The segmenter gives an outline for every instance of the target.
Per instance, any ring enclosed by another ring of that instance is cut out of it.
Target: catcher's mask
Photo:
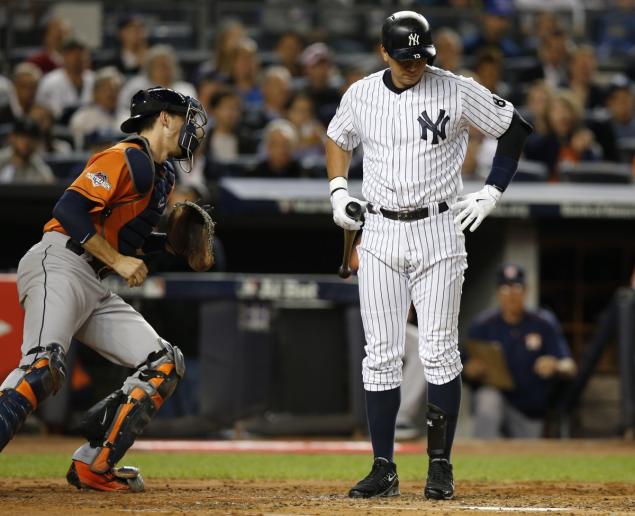
[[[190,172],[193,165],[194,154],[205,134],[205,127],[207,123],[207,116],[200,102],[195,98],[183,95],[171,89],[160,87],[156,87],[146,90],[140,90],[131,99],[131,116],[121,124],[121,130],[126,133],[138,132],[142,119],[148,116],[156,114],[162,111],[183,115],[185,120],[179,134],[178,144],[181,152],[172,158],[181,162],[181,166],[185,172]],[[183,162],[187,162],[186,166]]]

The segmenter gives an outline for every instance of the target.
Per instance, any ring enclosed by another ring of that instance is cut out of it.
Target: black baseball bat
[[[344,230],[344,242],[343,257],[341,266],[339,267],[338,274],[341,278],[348,278],[351,274],[350,261],[353,245],[358,230]],[[348,216],[357,221],[361,220],[363,213],[362,207],[358,202],[352,201],[346,205],[345,210]]]

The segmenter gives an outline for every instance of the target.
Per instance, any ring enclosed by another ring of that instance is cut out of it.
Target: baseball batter
[[[168,196],[174,184],[174,172],[168,158],[187,160],[191,164],[192,156],[203,136],[206,117],[198,101],[166,88],[154,88],[136,93],[131,102],[131,117],[122,124],[122,131],[135,134],[90,159],[85,169],[60,198],[53,211],[54,218],[45,225],[43,238],[24,255],[19,264],[17,282],[19,299],[25,311],[21,362],[0,387],[0,451],[4,448],[31,412],[49,395],[57,392],[67,375],[65,356],[73,336],[116,364],[137,370],[120,388],[89,410],[81,426],[88,442],[74,452],[67,477],[69,483],[79,488],[90,488],[103,491],[143,490],[143,481],[137,468],[115,466],[166,399],[171,394],[184,373],[184,359],[179,349],[162,339],[138,312],[102,284],[101,279],[110,273],[117,273],[132,287],[141,285],[149,272],[139,254],[166,250],[179,255],[170,246],[170,236],[153,232],[166,205]]]
[[[382,28],[382,54],[389,68],[363,78],[348,88],[328,129],[327,164],[332,206],[336,224],[346,229],[359,229],[362,225],[345,214],[346,204],[357,200],[366,212],[360,249],[359,275],[360,303],[366,341],[363,374],[368,421],[375,459],[370,473],[349,491],[350,497],[398,496],[399,482],[393,458],[395,420],[399,407],[407,313],[412,300],[419,318],[419,353],[429,385],[427,415],[429,468],[424,494],[427,498],[448,499],[453,496],[454,486],[450,455],[460,402],[462,365],[457,347],[459,307],[464,273],[467,266],[463,229],[475,230],[494,207],[514,176],[524,141],[532,129],[509,103],[472,80],[432,66],[436,54],[427,20],[415,11],[400,11],[387,18]],[[470,125],[499,140],[490,175],[482,190],[458,200],[462,188],[461,169],[466,152]],[[348,196],[347,177],[352,150],[362,143],[364,151],[363,195],[366,202]]]

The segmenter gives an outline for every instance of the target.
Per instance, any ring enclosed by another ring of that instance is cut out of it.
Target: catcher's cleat
[[[90,489],[100,491],[121,491],[140,492],[144,491],[144,482],[138,468],[126,466],[112,468],[109,472],[101,474],[92,472],[89,465],[77,460],[73,460],[66,476],[68,483],[80,489]]]
[[[399,482],[396,469],[396,464],[384,458],[376,458],[369,474],[351,489],[348,496],[352,498],[361,498],[384,497],[398,496],[400,493],[399,486]]]
[[[444,500],[452,499],[454,492],[454,487],[452,466],[447,459],[432,459],[429,463],[428,475],[424,491],[424,495],[427,499]]]

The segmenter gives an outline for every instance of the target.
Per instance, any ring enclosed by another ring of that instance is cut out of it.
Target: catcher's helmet
[[[386,19],[382,27],[382,44],[389,56],[398,61],[426,58],[430,65],[436,56],[436,49],[432,42],[430,26],[425,17],[413,11],[400,11],[393,14]]]
[[[187,96],[168,88],[156,87],[145,90],[140,90],[131,98],[131,116],[121,124],[121,130],[126,133],[138,132],[142,119],[149,116],[165,111],[185,116],[185,120],[179,136],[179,144],[182,154],[173,158],[180,160],[190,160],[190,170],[193,163],[193,155],[203,138],[207,121],[207,116],[198,99]]]

